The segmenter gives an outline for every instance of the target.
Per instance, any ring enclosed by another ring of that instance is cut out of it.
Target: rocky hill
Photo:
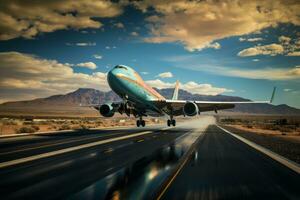
[[[68,107],[73,106],[77,106],[81,104],[85,105],[90,104],[101,104],[105,102],[119,101],[120,99],[115,93],[111,91],[107,92],[103,92],[98,90],[87,88],[81,88],[73,92],[63,95],[56,95],[45,98],[41,98],[33,100],[28,101],[8,102],[0,105],[0,109],[14,108],[15,111],[19,107],[38,107],[42,109],[43,107],[64,106]],[[251,104],[246,105],[238,105],[233,109],[227,111],[255,114],[263,114],[286,115],[300,115],[300,109],[297,109],[284,104],[282,105],[258,104],[255,105]],[[179,99],[193,100],[214,101],[249,101],[249,99],[245,99],[240,97],[221,95],[211,96],[213,95],[204,95],[192,94],[183,90],[179,90]],[[171,98],[173,92],[172,88],[168,89],[156,90],[161,94],[167,98]]]

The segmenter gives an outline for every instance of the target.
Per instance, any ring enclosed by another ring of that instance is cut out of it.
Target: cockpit
[[[126,67],[121,65],[118,65],[114,67],[115,69],[120,68],[118,69],[123,69],[127,70],[127,68]]]

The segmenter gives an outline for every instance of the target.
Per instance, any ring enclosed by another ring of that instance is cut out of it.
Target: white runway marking
[[[243,142],[248,145],[266,155],[270,157],[280,163],[284,165],[294,171],[300,174],[300,165],[294,162],[267,149],[248,140],[236,134],[232,133],[229,131],[217,125],[217,127],[229,134]]]
[[[49,157],[66,153],[78,150],[95,146],[112,142],[126,139],[144,135],[147,134],[152,133],[152,131],[146,131],[138,133],[123,136],[115,138],[112,138],[100,141],[90,143],[77,146],[54,151],[37,155],[27,157],[1,163],[0,164],[0,168],[3,168],[19,164],[23,163],[40,159]]]
[[[66,141],[63,141],[49,144],[41,145],[41,146],[25,148],[17,150],[6,152],[2,152],[1,151],[0,156],[3,155],[16,153],[30,150],[34,150],[49,147],[56,146],[64,144],[68,144],[74,142],[84,141],[92,139],[100,139],[109,136],[115,136],[125,134],[123,133],[114,133],[110,135],[95,135],[94,137],[82,138],[80,137],[85,137],[88,135],[80,136],[78,138]],[[120,129],[115,129],[118,130]]]

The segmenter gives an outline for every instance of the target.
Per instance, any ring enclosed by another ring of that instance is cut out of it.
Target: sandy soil
[[[16,119],[0,119],[0,135],[37,132],[65,130],[83,129],[96,128],[113,127],[120,126],[136,126],[136,118],[130,118],[122,117],[124,118],[117,117],[115,118],[107,118],[85,119],[36,119],[32,120]],[[145,120],[147,124],[156,124],[163,123],[166,121],[163,119],[147,118]]]
[[[280,137],[284,139],[295,141],[299,142],[300,144],[300,132],[299,130],[287,132],[283,132],[278,130],[269,130],[255,127],[249,128],[247,126],[243,125],[228,125],[226,126],[232,127],[237,129],[246,131],[257,134],[262,135],[268,135],[273,136]]]

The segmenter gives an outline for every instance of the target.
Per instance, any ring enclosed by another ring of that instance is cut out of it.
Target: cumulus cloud
[[[286,36],[280,36],[278,39],[280,43],[287,44],[289,44],[291,40],[291,38]]]
[[[92,56],[96,59],[102,59],[103,57],[103,56],[98,54],[95,54]]]
[[[211,43],[207,45],[207,48],[220,49],[221,47],[221,45],[217,42],[213,43]]]
[[[135,32],[131,32],[131,35],[134,36],[138,36],[139,34],[138,33],[134,31]]]
[[[209,69],[204,70],[210,72],[212,73],[217,74],[224,76],[237,77],[238,77],[250,79],[255,79],[276,80],[299,80],[300,78],[300,66],[296,66],[292,68],[272,68],[252,69],[243,69],[224,67],[212,67]]]
[[[96,42],[80,42],[76,43],[66,43],[67,46],[77,46],[81,47],[92,46],[96,46]]]
[[[281,42],[284,47],[286,51],[286,56],[300,56],[300,38],[293,39],[289,37],[284,36],[280,36],[279,38],[279,42]]]
[[[284,52],[284,47],[282,45],[273,43],[274,44],[265,45],[261,46],[257,46],[249,48],[243,50],[238,53],[238,56],[244,57],[260,55],[269,55],[274,56],[279,54],[283,54]]]
[[[157,77],[164,78],[169,78],[173,77],[173,74],[170,72],[163,72],[165,73],[161,73],[157,75]]]
[[[299,53],[300,45],[300,40],[298,39],[293,39],[289,37],[283,35],[278,38],[279,44],[275,43],[261,46],[259,45],[249,48],[243,50],[238,53],[238,56],[245,57],[249,56],[264,55],[269,55],[273,56],[281,54],[283,55],[290,56],[300,56],[300,51]]]
[[[245,41],[252,42],[261,41],[264,39],[259,37],[257,38],[241,38],[243,37],[239,38],[239,41]]]
[[[286,55],[289,56],[300,56],[300,51],[296,51],[294,52],[290,52]]]
[[[120,22],[116,23],[115,22],[114,26],[121,29],[126,27],[124,25],[124,24]]]
[[[104,48],[108,50],[111,49],[116,49],[118,47],[114,46],[107,46]]]
[[[76,29],[93,28],[98,28],[102,26],[101,22],[94,19],[97,17],[114,17],[119,15],[123,12],[119,5],[110,1],[102,0],[97,1],[91,0],[83,0],[71,1],[67,0],[41,1],[35,1],[31,0],[27,1],[11,0],[1,0],[0,15],[1,20],[0,25],[0,40],[7,40],[19,37],[32,38],[41,33],[53,32],[53,31],[72,28]]]
[[[195,82],[191,81],[183,84],[180,83],[180,88],[188,91],[194,94],[211,95],[217,95],[226,92],[232,92],[234,91],[229,89],[223,88],[214,87],[210,84],[199,84]],[[173,88],[175,85],[175,83],[172,83],[164,82],[158,79],[154,80],[152,80],[146,81],[146,82],[153,87],[161,89],[166,88]]]
[[[299,26],[300,22],[299,11],[300,13],[300,3],[296,0],[287,1],[281,0],[267,0],[263,1],[243,0],[233,0],[218,1],[214,0],[208,1],[196,1],[174,0],[158,1],[147,0],[135,2],[136,7],[146,12],[149,9],[154,9],[157,13],[149,17],[148,21],[151,25],[151,36],[145,39],[146,42],[158,43],[169,42],[179,42],[183,44],[187,50],[192,51],[210,47],[210,44],[217,40],[233,36],[238,36],[256,32],[268,27],[276,26],[280,23],[290,23]]]
[[[264,39],[262,38],[250,38],[246,40],[250,42],[262,41]]]
[[[96,43],[94,42],[89,42],[87,43],[77,43],[74,45],[79,46],[96,46]]]
[[[79,63],[75,66],[82,67],[92,69],[93,69],[93,70],[97,68],[97,65],[95,63],[91,62],[85,62],[83,63]]]
[[[80,73],[74,72],[70,64],[64,64],[60,63],[55,60],[49,60],[40,58],[33,55],[25,54],[17,52],[2,52],[0,55],[0,91],[1,93],[0,102],[7,101],[23,100],[26,98],[30,99],[69,92],[83,87],[101,89],[99,90],[108,91],[109,87],[106,81],[106,73],[97,72],[90,74]]]

